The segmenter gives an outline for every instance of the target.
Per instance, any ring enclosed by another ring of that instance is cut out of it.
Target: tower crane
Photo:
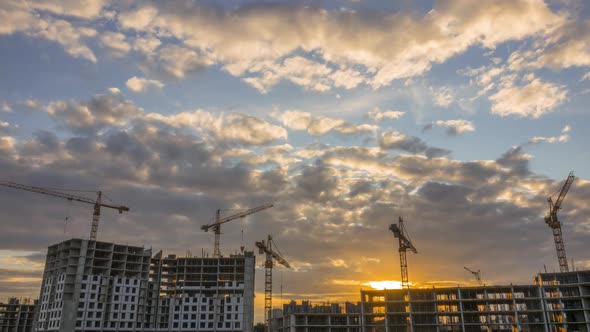
[[[256,213],[274,206],[271,202],[254,208],[249,209],[227,217],[221,218],[221,210],[218,209],[216,212],[216,218],[215,223],[201,226],[201,229],[207,232],[211,228],[213,228],[215,234],[214,253],[214,257],[221,257],[220,246],[221,224],[231,221],[236,219],[243,218],[251,214]]]
[[[265,311],[264,313],[267,332],[271,332],[272,322],[272,269],[274,265],[273,259],[287,268],[290,268],[290,264],[278,253],[273,250],[272,247],[277,247],[269,234],[267,241],[258,241],[254,244],[259,248],[259,254],[266,254],[265,267]]]
[[[51,189],[31,186],[10,182],[0,181],[0,185],[16,189],[29,191],[51,196],[64,198],[70,201],[75,201],[94,205],[94,210],[91,229],[90,238],[91,241],[96,241],[99,222],[102,207],[114,209],[119,211],[119,214],[129,211],[129,208],[125,206],[119,206],[102,203],[102,191],[96,191],[97,199],[95,200],[86,197],[65,193]]]
[[[553,202],[551,197],[546,198],[549,204],[549,214],[545,218],[545,222],[552,230],[560,268],[560,272],[568,272],[569,270],[563,238],[562,236],[561,223],[558,219],[557,213],[561,208],[563,201],[575,178],[573,171],[572,170],[567,178],[555,202]]]
[[[480,270],[475,271],[470,269],[466,267],[463,268],[468,271],[474,275],[477,281],[480,286],[482,285],[481,274]]]
[[[402,284],[402,288],[409,289],[408,272],[406,253],[406,250],[409,249],[416,254],[418,250],[414,247],[409,238],[409,235],[405,229],[402,218],[400,215],[398,225],[392,223],[389,228],[394,234],[395,237],[399,239],[399,247],[400,261]]]

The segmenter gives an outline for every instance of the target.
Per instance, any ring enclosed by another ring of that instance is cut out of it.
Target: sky
[[[42,187],[90,191],[79,194],[94,198],[92,191],[103,190],[109,202],[131,207],[127,214],[104,208],[97,239],[139,246],[176,254],[212,252],[213,234],[203,232],[199,226],[213,222],[217,208],[225,214],[274,201],[275,207],[222,226],[221,249],[227,255],[243,246],[252,251],[255,243],[271,234],[292,269],[275,268],[275,305],[282,287],[282,300],[359,300],[359,291],[368,281],[401,280],[397,242],[387,227],[402,215],[418,254],[409,254],[409,280],[416,286],[474,284],[475,279],[463,267],[480,270],[485,284],[530,283],[537,272],[559,270],[552,235],[543,218],[548,211],[547,196],[555,195],[572,169],[577,177],[560,211],[567,254],[578,269],[590,268],[588,252],[590,179],[590,124],[587,106],[590,99],[590,5],[582,0],[308,1],[215,1],[3,0],[0,5],[0,180]],[[72,237],[89,237],[92,206],[3,187],[0,191],[0,300],[12,296],[38,296],[46,247]],[[257,268],[257,320],[262,318],[263,269]]]

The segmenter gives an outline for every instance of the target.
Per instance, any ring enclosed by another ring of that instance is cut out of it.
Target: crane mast
[[[473,274],[475,277],[477,281],[480,286],[482,285],[481,274],[480,270],[475,271],[470,269],[466,267],[464,267],[464,269]]]
[[[129,211],[129,208],[125,206],[119,206],[102,203],[102,192],[97,190],[97,200],[81,196],[64,193],[56,190],[46,188],[30,186],[11,182],[0,181],[0,185],[8,187],[42,194],[66,199],[70,201],[75,201],[94,205],[94,209],[92,223],[90,237],[90,241],[96,241],[100,218],[101,208],[104,207],[114,209],[119,211],[119,214]]]
[[[549,206],[549,213],[545,218],[545,222],[552,230],[559,264],[561,272],[568,272],[569,270],[566,254],[565,246],[562,234],[561,223],[558,218],[557,213],[561,208],[561,206],[575,178],[573,171],[569,173],[569,174],[555,202],[549,196],[547,199]]]
[[[400,268],[401,272],[402,284],[402,288],[407,289],[409,288],[408,270],[406,252],[409,248],[412,252],[417,253],[417,249],[413,245],[411,242],[403,224],[403,220],[400,215],[398,224],[391,224],[389,228],[394,234],[395,238],[399,239]]]
[[[258,241],[254,244],[259,248],[259,254],[266,254],[265,267],[265,310],[264,314],[266,327],[266,331],[270,332],[272,327],[272,269],[274,265],[273,259],[287,268],[290,268],[290,264],[278,253],[272,249],[273,245],[276,247],[276,245],[272,239],[271,235],[268,235],[267,241]]]
[[[249,209],[227,217],[221,218],[221,210],[218,209],[216,212],[216,219],[215,223],[201,226],[201,229],[207,232],[211,228],[213,228],[215,236],[214,249],[214,257],[221,257],[220,246],[221,224],[231,221],[236,219],[243,218],[251,214],[256,213],[274,206],[271,202],[254,208]]]

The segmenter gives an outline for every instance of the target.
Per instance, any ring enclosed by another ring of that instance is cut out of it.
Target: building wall
[[[27,301],[22,301],[16,298],[11,298],[5,303],[0,302],[0,332],[28,332],[32,331],[34,316],[37,305],[37,301],[33,302]]]
[[[36,331],[252,331],[254,304],[254,273],[255,257],[250,251],[245,254],[219,258],[178,258],[173,255],[163,258],[161,252],[152,257],[151,251],[143,248],[77,239],[73,239],[49,247],[40,295],[39,311],[34,324]]]

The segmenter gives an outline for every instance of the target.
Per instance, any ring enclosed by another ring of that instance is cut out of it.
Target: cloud
[[[517,85],[510,81],[506,82],[497,92],[488,98],[492,101],[492,105],[491,109],[492,113],[503,117],[513,115],[520,117],[527,117],[538,118],[547,113],[551,112],[567,99],[567,91],[566,87],[542,81],[540,78],[533,78],[521,85]]]
[[[334,128],[334,131],[341,134],[350,135],[359,134],[370,133],[374,133],[378,128],[378,127],[374,125],[364,124],[358,125],[344,124]]]
[[[411,153],[422,153],[429,157],[438,157],[450,154],[450,151],[443,149],[430,147],[418,137],[408,136],[396,131],[386,131],[381,134],[379,141],[379,146],[383,149],[395,149],[405,151]]]
[[[434,104],[439,107],[448,108],[453,101],[454,98],[451,89],[446,87],[442,87],[435,90],[431,89],[433,96],[434,100]]]
[[[139,117],[143,114],[143,110],[124,98],[120,93],[110,91],[105,94],[98,94],[86,102],[68,101],[57,101],[49,103],[46,109],[47,113],[64,123],[67,127],[75,132],[94,132],[108,126],[119,126],[127,124],[129,120]]]
[[[136,93],[144,92],[151,88],[160,89],[165,86],[163,83],[157,80],[148,79],[144,78],[139,78],[135,76],[127,80],[126,85],[129,90]]]
[[[119,21],[123,27],[127,29],[144,30],[153,20],[157,14],[157,9],[149,5],[145,5],[141,6],[134,11],[129,11],[123,12],[119,14]]]
[[[398,119],[403,116],[405,112],[394,110],[386,110],[382,111],[377,107],[367,113],[368,117],[375,122],[380,122],[385,119]]]
[[[153,36],[149,35],[150,36],[140,37],[136,38],[134,42],[133,43],[133,49],[137,51],[145,54],[150,55],[162,44],[160,40],[157,38]]]
[[[90,61],[96,63],[96,58],[94,54],[81,40],[82,38],[95,36],[97,33],[94,29],[75,27],[67,21],[59,19],[55,20],[51,19],[47,20],[42,19],[38,21],[38,25],[35,31],[31,32],[33,36],[42,38],[56,42],[63,46],[66,52],[72,56],[85,59]]]
[[[503,42],[548,33],[564,22],[564,17],[551,11],[542,0],[521,0],[504,5],[493,1],[479,2],[475,5],[460,0],[447,3],[437,3],[431,12],[422,16],[406,12],[377,14],[364,11],[333,11],[315,7],[281,4],[270,6],[253,3],[233,8],[228,8],[192,3],[181,6],[158,3],[121,11],[119,18],[122,27],[150,33],[157,32],[175,37],[186,45],[185,53],[196,52],[190,58],[207,58],[198,62],[202,67],[218,64],[232,75],[240,77],[264,94],[281,80],[288,80],[309,90],[322,92],[337,87],[349,89],[364,83],[374,88],[389,85],[393,80],[422,75],[435,63],[440,63],[476,44],[490,49]],[[172,71],[175,77],[183,77],[190,67],[179,66]]]
[[[51,0],[47,1],[43,0],[29,0],[26,4],[32,8],[42,11],[48,11],[58,15],[71,16],[86,19],[92,19],[100,15],[102,8],[107,4],[107,0]]]
[[[567,143],[569,140],[569,133],[571,129],[570,125],[566,125],[562,130],[560,136],[549,137],[545,137],[537,136],[529,140],[530,145],[531,144],[548,143],[552,144],[557,143]]]
[[[312,116],[310,112],[296,111],[287,111],[280,113],[275,113],[273,116],[288,128],[294,130],[306,130],[311,135],[316,136],[323,135],[340,126],[345,124],[344,120],[321,116]]]
[[[425,130],[431,129],[434,126],[438,126],[447,128],[447,134],[452,135],[462,134],[466,132],[470,132],[475,131],[475,127],[472,122],[467,120],[461,119],[456,119],[454,120],[439,120],[432,122],[432,124],[425,126],[424,129]]]
[[[131,50],[131,46],[126,40],[125,35],[121,33],[108,31],[104,32],[100,35],[100,40],[102,44],[110,50],[113,55],[117,57],[121,57],[127,54]]]
[[[202,110],[197,110],[190,112],[184,112],[172,115],[166,116],[155,113],[151,113],[147,115],[147,119],[155,120],[163,122],[177,128],[189,128],[208,133],[212,135],[215,140],[227,143],[235,143],[249,145],[263,145],[273,142],[287,139],[287,131],[283,128],[279,126],[273,125],[261,119],[248,115],[239,113],[217,114]]]
[[[351,135],[371,133],[375,132],[378,127],[373,125],[365,124],[361,124],[357,125],[348,123],[343,120],[324,116],[314,116],[309,112],[289,110],[291,111],[275,112],[271,115],[290,130],[306,131],[313,136],[321,136],[333,131],[334,132],[345,135]]]
[[[175,45],[168,45],[158,49],[156,54],[149,58],[148,65],[150,69],[175,79],[183,78],[188,73],[196,71],[207,67],[213,64],[212,60],[204,54],[198,53],[196,51],[186,47]]]

